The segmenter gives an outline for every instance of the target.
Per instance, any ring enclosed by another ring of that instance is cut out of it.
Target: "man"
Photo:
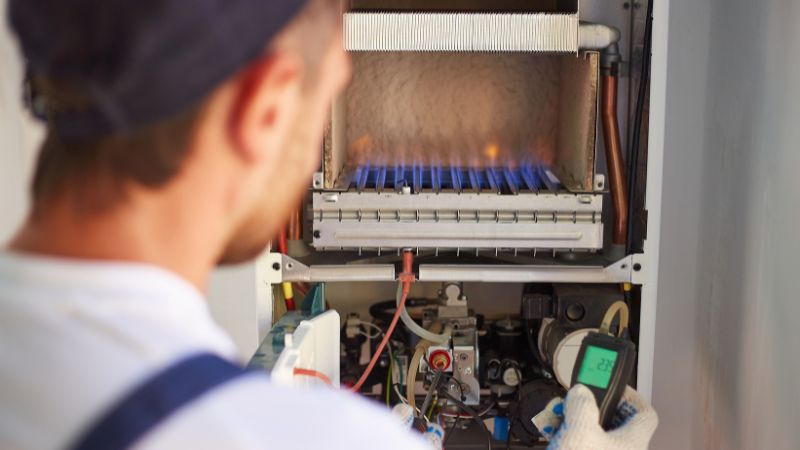
[[[34,172],[31,215],[0,258],[0,449],[98,448],[191,449],[426,449],[421,438],[405,431],[385,410],[358,397],[331,389],[303,392],[272,386],[265,375],[243,374],[233,363],[237,355],[230,338],[211,320],[202,294],[215,265],[245,261],[261,253],[298,201],[319,158],[318,145],[330,103],[349,78],[349,62],[342,48],[337,2],[326,0],[103,0],[11,0],[9,15],[29,67],[34,108],[45,116],[48,131]]]

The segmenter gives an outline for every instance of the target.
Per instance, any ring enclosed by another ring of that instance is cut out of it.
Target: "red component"
[[[436,370],[447,370],[450,366],[452,361],[449,352],[445,350],[439,349],[432,352],[431,353],[428,359],[428,362],[431,367]]]

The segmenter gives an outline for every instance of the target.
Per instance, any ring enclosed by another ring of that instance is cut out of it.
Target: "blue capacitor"
[[[494,416],[494,426],[493,437],[495,441],[503,442],[508,440],[509,428],[509,421],[508,417],[500,416]]]

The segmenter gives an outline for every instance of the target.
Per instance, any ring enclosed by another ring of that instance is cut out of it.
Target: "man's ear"
[[[248,161],[255,161],[275,152],[270,151],[282,145],[291,129],[301,103],[302,94],[303,62],[299,55],[283,52],[273,52],[251,63],[240,75],[237,84],[238,89],[229,120],[229,137],[240,156]]]

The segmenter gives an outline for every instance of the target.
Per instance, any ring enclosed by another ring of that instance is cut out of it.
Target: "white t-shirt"
[[[180,277],[156,267],[139,264],[79,261],[0,252],[0,448],[5,450],[26,449],[63,449],[135,386],[172,364],[195,353],[210,352],[234,361],[238,355],[230,338],[213,322],[202,294]],[[421,437],[408,432],[386,409],[350,393],[323,388],[305,392],[272,385],[265,374],[244,376],[217,388],[176,412],[134,445],[136,449],[347,449],[427,450]]]

